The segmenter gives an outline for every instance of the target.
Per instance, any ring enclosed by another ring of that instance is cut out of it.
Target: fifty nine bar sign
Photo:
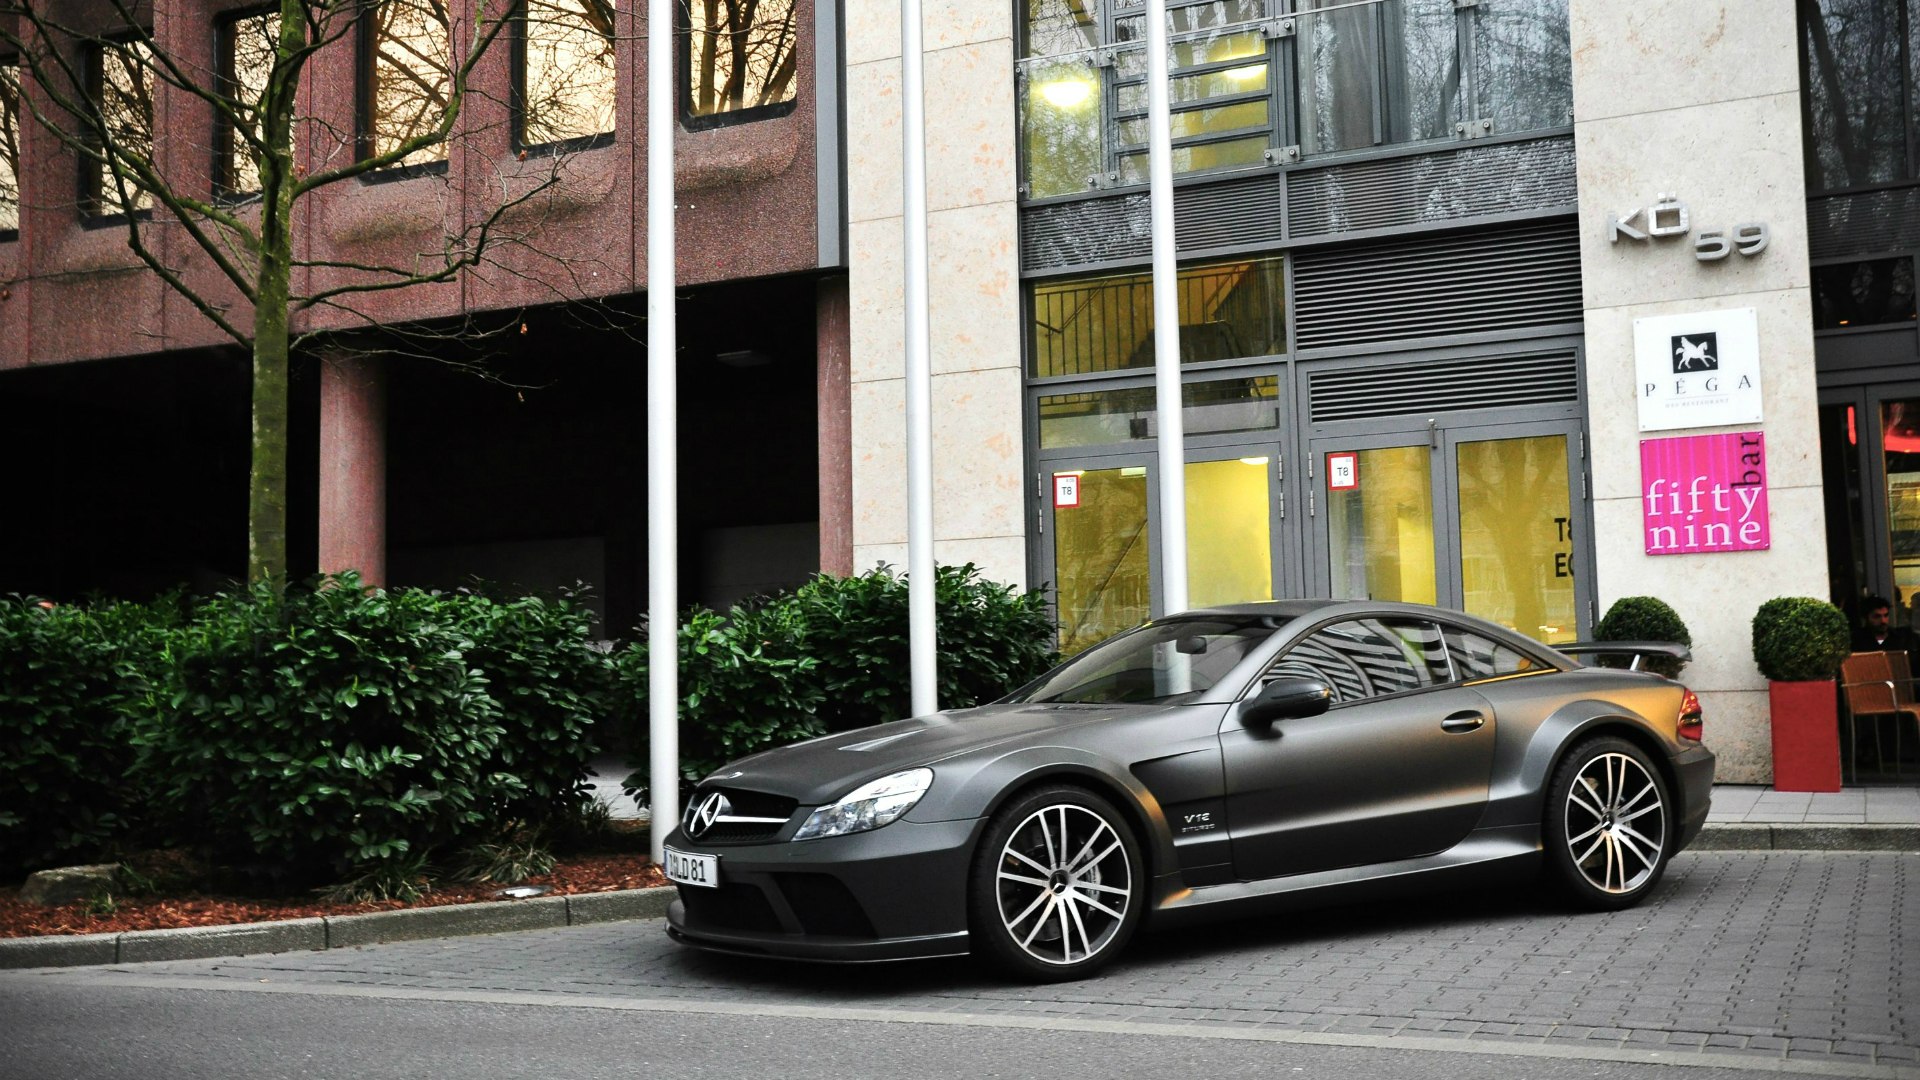
[[[1641,440],[1641,458],[1643,527],[1647,555],[1671,555],[1768,549],[1771,541],[1763,432],[1748,432]]]

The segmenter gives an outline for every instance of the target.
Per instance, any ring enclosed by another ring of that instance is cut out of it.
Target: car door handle
[[[1462,733],[1475,730],[1483,726],[1486,721],[1485,715],[1477,711],[1468,710],[1452,714],[1441,722],[1442,730],[1451,733]]]

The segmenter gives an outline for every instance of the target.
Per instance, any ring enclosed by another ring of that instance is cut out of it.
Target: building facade
[[[1192,604],[1316,594],[1439,602],[1557,642],[1583,637],[1617,597],[1653,594],[1679,610],[1695,638],[1687,682],[1701,692],[1724,779],[1764,783],[1772,770],[1766,687],[1751,658],[1750,619],[1772,596],[1893,597],[1902,623],[1916,585],[1911,404],[1916,378],[1909,216],[1914,156],[1910,14],[1899,0],[1646,4],[1607,0],[1171,0],[1171,71]],[[926,59],[938,555],[1056,591],[1064,647],[1076,648],[1156,613],[1161,569],[1145,167],[1144,5],[1137,0],[980,0],[928,10]],[[847,24],[848,142],[856,563],[903,561],[898,26],[893,4],[851,2]]]

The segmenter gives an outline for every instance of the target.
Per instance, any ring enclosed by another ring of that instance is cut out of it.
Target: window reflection
[[[519,142],[526,146],[564,143],[612,132],[615,128],[615,45],[614,6],[611,0],[526,0],[521,38]]]
[[[410,141],[435,131],[443,120],[451,97],[451,22],[446,0],[381,0],[368,15],[363,64],[363,148],[368,157],[379,157],[396,151]],[[443,141],[412,150],[394,164],[405,166],[446,161],[447,149]]]
[[[279,18],[276,12],[260,12],[240,16],[222,24],[219,42],[223,94],[241,106],[241,125],[257,140],[260,133],[258,107],[273,69]],[[220,119],[216,121],[218,186],[226,194],[254,193],[262,190],[259,161],[248,139],[229,122]]]
[[[795,98],[796,36],[794,0],[686,0],[688,18],[685,110],[690,119],[714,118],[757,110],[787,111]]]
[[[20,143],[20,93],[19,66],[17,58],[0,59],[0,231],[18,232],[21,220],[19,183]]]
[[[1812,271],[1813,304],[1816,330],[1912,322],[1917,315],[1912,258],[1900,257],[1814,267]]]
[[[1474,118],[1491,120],[1493,132],[1508,132],[1570,125],[1572,104],[1570,38],[1566,0],[1484,0],[1474,14],[1474,48],[1477,107]]]
[[[151,162],[154,143],[154,79],[151,49],[142,41],[109,41],[94,45],[88,52],[90,91],[97,113],[95,119],[110,143],[127,156]],[[145,210],[152,206],[152,195],[135,185],[119,155],[109,155],[108,162],[86,160],[83,191],[89,212],[96,215]]]
[[[1031,376],[1041,378],[1153,366],[1154,355],[1151,275],[1145,272],[1037,282],[1032,287]],[[1178,274],[1181,361],[1187,363],[1264,356],[1285,352],[1283,262],[1279,257],[1182,267]]]
[[[1300,40],[1297,91],[1300,114],[1300,147],[1303,155],[1454,137],[1459,117],[1460,78],[1455,9],[1452,0],[1386,0],[1370,5],[1342,5],[1339,0],[1308,0],[1296,31]]]
[[[1834,189],[1901,179],[1910,174],[1906,154],[1908,117],[1905,110],[1903,81],[1907,62],[1902,22],[1902,0],[1800,0],[1809,138],[1808,148],[1811,185],[1818,189]]]

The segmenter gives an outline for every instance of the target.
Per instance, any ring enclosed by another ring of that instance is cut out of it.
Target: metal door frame
[[[1825,388],[1818,391],[1817,406],[1850,405],[1856,409],[1856,443],[1853,448],[1862,479],[1865,520],[1862,524],[1872,548],[1866,569],[1869,592],[1892,600],[1896,592],[1891,545],[1891,519],[1888,505],[1884,436],[1880,423],[1881,407],[1887,401],[1920,399],[1920,381],[1908,380]],[[1849,609],[1849,619],[1857,614]],[[1823,519],[1823,535],[1827,529]],[[1847,597],[1849,603],[1857,598]]]

